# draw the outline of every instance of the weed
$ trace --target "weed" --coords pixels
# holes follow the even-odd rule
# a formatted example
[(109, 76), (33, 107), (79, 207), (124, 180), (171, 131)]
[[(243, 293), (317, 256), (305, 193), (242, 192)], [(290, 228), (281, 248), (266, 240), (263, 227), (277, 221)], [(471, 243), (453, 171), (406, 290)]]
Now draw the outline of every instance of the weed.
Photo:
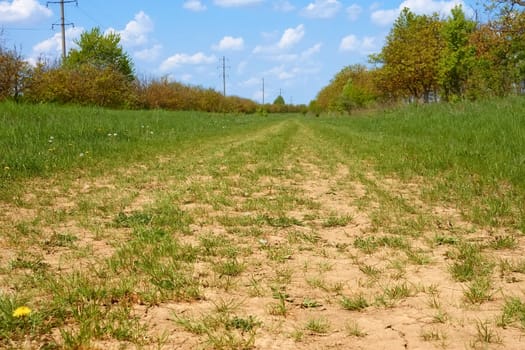
[(301, 226), (303, 225), (301, 221), (295, 218), (284, 216), (284, 215), (276, 217), (266, 216), (268, 215), (264, 215), (260, 218), (269, 225), (273, 227), (281, 228), (285, 228), (293, 226)]
[(278, 302), (269, 304), (268, 310), (269, 314), (273, 315), (284, 316), (284, 317), (287, 315), (288, 311), (287, 307), (286, 302), (287, 295), (283, 292), (279, 291), (277, 294)]
[(424, 330), (421, 334), (421, 338), (425, 341), (445, 341), (447, 337), (445, 333), (444, 333), (440, 330), (436, 328), (429, 328), (431, 329)]
[(352, 297), (348, 297), (344, 296), (341, 300), (341, 304), (344, 309), (354, 311), (360, 311), (364, 309), (369, 306), (369, 304), (365, 297), (361, 294), (359, 294)]
[(498, 333), (493, 330), (489, 321), (482, 321), (478, 320), (476, 323), (476, 327), (477, 333), (476, 338), (473, 344), (501, 344), (502, 340)]
[(525, 327), (525, 304), (518, 298), (514, 297), (506, 300), (504, 305), (503, 310), (498, 322), (498, 326), (505, 328), (506, 327), (517, 321), (521, 324), (522, 327)]
[(470, 282), (467, 288), (464, 292), (464, 296), (469, 303), (475, 304), (479, 304), (488, 301), (492, 299), (493, 292), (491, 290), (492, 284), (489, 278), (485, 276), (480, 277), (476, 278)]
[(454, 236), (448, 236), (444, 235), (436, 234), (433, 239), (435, 244), (438, 245), (454, 245), (458, 244), (459, 240), (459, 239)]
[(356, 321), (347, 321), (345, 324), (345, 328), (346, 332), (349, 336), (356, 337), (360, 338), (365, 337), (368, 335), (359, 325)]
[(301, 308), (316, 308), (321, 306), (323, 305), (319, 302), (313, 299), (306, 297), (305, 297), (302, 302), (301, 304)]
[(417, 265), (425, 265), (429, 264), (431, 260), (428, 255), (424, 252), (423, 251), (405, 250), (406, 255), (410, 262)]
[(343, 227), (348, 225), (353, 219), (350, 215), (344, 216), (330, 215), (327, 219), (323, 221), (322, 226), (326, 228), (333, 227)]
[(322, 334), (324, 334), (328, 332), (330, 328), (330, 323), (327, 319), (323, 318), (313, 318), (308, 320), (305, 326), (305, 329), (313, 333)]
[(483, 255), (481, 251), (481, 246), (467, 243), (463, 243), (457, 246), (457, 250), (450, 255), (456, 260), (452, 265), (451, 270), (452, 275), (457, 281), (461, 282), (470, 281), (476, 277), (483, 276), (489, 276), (492, 272), (494, 265), (488, 261)]
[(401, 284), (397, 284), (390, 287), (386, 287), (383, 292), (386, 297), (392, 300), (400, 300), (409, 297), (413, 294), (412, 290), (408, 285), (407, 283), (403, 283)]
[(286, 245), (280, 245), (276, 246), (271, 246), (267, 248), (267, 255), (269, 259), (280, 263), (283, 263), (291, 258), (293, 253), (293, 249), (290, 246)]
[(513, 236), (507, 235), (509, 236), (498, 236), (494, 238), (494, 240), (488, 245), (493, 249), (499, 250), (504, 249), (515, 249), (517, 246), (517, 239)]
[(218, 263), (213, 266), (213, 270), (221, 276), (237, 276), (241, 274), (245, 269), (246, 268), (245, 264), (239, 262), (235, 259), (228, 259), (230, 260), (220, 262)]
[(368, 276), (374, 278), (376, 278), (381, 274), (382, 270), (373, 266), (365, 264), (359, 264), (359, 270)]
[(246, 318), (243, 318), (236, 316), (229, 320), (226, 324), (226, 329), (231, 328), (239, 329), (243, 333), (251, 331), (261, 326), (262, 322), (258, 321), (256, 317), (250, 315)]
[(10, 261), (9, 265), (11, 269), (28, 269), (34, 272), (42, 272), (48, 269), (50, 265), (44, 261), (41, 256), (36, 255), (32, 254), (29, 254), (24, 257), (20, 256)]
[(51, 247), (70, 247), (70, 248), (74, 246), (74, 242), (78, 240), (78, 239), (75, 235), (67, 233), (61, 234), (63, 233), (54, 233), (49, 239), (45, 241), (44, 245)]
[(293, 331), (292, 331), (290, 335), (290, 336), (295, 342), (299, 342), (303, 340), (304, 335), (304, 331), (301, 329), (297, 329)]

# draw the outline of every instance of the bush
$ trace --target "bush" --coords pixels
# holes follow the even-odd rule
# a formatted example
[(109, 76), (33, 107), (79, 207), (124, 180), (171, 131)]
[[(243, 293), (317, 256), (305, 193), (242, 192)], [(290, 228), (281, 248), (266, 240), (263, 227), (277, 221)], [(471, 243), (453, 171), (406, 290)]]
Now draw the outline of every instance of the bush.
[(70, 103), (84, 105), (94, 105), (106, 107), (133, 107), (136, 103), (136, 98), (134, 94), (133, 83), (124, 75), (110, 66), (102, 68), (88, 63), (79, 65), (74, 68), (66, 66), (58, 67), (50, 67), (40, 63), (34, 70), (25, 97), (28, 101), (42, 103), (40, 102)]

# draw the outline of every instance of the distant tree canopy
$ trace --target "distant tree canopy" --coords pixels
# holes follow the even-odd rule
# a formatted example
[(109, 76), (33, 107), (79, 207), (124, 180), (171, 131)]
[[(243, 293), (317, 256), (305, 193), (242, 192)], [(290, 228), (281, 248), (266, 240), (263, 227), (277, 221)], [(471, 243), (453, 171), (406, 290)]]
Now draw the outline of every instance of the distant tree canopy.
[(403, 9), (394, 23), (380, 52), (369, 56), (374, 68), (369, 69), (363, 66), (347, 66), (337, 73), (327, 86), (322, 89), (310, 104), (311, 111), (317, 114), (321, 111), (331, 111), (346, 112), (380, 103), (395, 103), (399, 101), (414, 101), (429, 102), (434, 100), (449, 101), (466, 98), (474, 99), (518, 93), (525, 94), (525, 16), (524, 1), (506, 0), (491, 0), (493, 6), (499, 9), (496, 16), (486, 23), (481, 24), (467, 18), (461, 6), (453, 8), (449, 17), (443, 19), (437, 15), (417, 15), (407, 8)]
[(80, 48), (70, 50), (66, 58), (64, 64), (72, 66), (77, 66), (85, 64), (90, 64), (102, 69), (110, 67), (116, 70), (132, 81), (134, 78), (134, 72), (132, 60), (127, 53), (125, 53), (120, 43), (120, 36), (115, 33), (111, 33), (103, 34), (99, 28), (93, 28), (92, 30), (81, 34), (80, 39), (75, 42)]
[(283, 97), (280, 95), (274, 100), (273, 104), (276, 105), (285, 105), (285, 101)]

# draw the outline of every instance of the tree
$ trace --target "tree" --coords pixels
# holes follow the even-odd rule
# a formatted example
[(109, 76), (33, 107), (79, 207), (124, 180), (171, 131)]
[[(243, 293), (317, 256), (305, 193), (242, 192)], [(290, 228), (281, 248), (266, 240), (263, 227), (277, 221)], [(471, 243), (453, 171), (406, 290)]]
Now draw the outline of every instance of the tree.
[(19, 53), (14, 48), (13, 50), (5, 49), (0, 43), (0, 100), (8, 98), (14, 98), (16, 101), (23, 90), (29, 75), (30, 69), (29, 65), (24, 61)]
[(283, 97), (280, 95), (274, 100), (273, 104), (276, 105), (284, 106), (285, 105), (285, 101)]
[(445, 44), (439, 64), (439, 83), (441, 87), (442, 97), (446, 100), (463, 96), (469, 76), (470, 76), (475, 57), (475, 48), (469, 42), (469, 38), (476, 28), (476, 23), (466, 18), (461, 6), (459, 5), (452, 9), (451, 15), (443, 24), (442, 33)]
[(105, 70), (108, 66), (118, 71), (130, 80), (134, 80), (134, 73), (132, 60), (127, 53), (125, 53), (120, 43), (120, 36), (115, 33), (102, 34), (99, 28), (93, 28), (91, 31), (82, 33), (80, 39), (75, 42), (80, 48), (70, 50), (65, 61), (66, 65), (78, 66), (84, 64), (90, 64)]
[(431, 16), (415, 14), (405, 7), (400, 14), (386, 39), (386, 43), (381, 52), (377, 55), (371, 57), (371, 62), (382, 65), (379, 85), (389, 94), (393, 97), (399, 96), (428, 102), (431, 93), (437, 90), (438, 84), (438, 64), (443, 46), (443, 42), (441, 34), (441, 23), (436, 13)]

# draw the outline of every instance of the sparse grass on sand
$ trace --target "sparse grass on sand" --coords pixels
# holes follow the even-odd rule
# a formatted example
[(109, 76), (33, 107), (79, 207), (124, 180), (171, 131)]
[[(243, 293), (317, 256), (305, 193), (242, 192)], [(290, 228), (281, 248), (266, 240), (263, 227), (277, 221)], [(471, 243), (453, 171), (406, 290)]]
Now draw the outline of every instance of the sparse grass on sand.
[(525, 106), (519, 97), (485, 102), (410, 107), (358, 117), (243, 116), (153, 111), (112, 111), (89, 108), (0, 104), (0, 250), (0, 348), (81, 349), (143, 348), (148, 349), (292, 349), (355, 348), (524, 349), (525, 261), (523, 257), (525, 218)]

